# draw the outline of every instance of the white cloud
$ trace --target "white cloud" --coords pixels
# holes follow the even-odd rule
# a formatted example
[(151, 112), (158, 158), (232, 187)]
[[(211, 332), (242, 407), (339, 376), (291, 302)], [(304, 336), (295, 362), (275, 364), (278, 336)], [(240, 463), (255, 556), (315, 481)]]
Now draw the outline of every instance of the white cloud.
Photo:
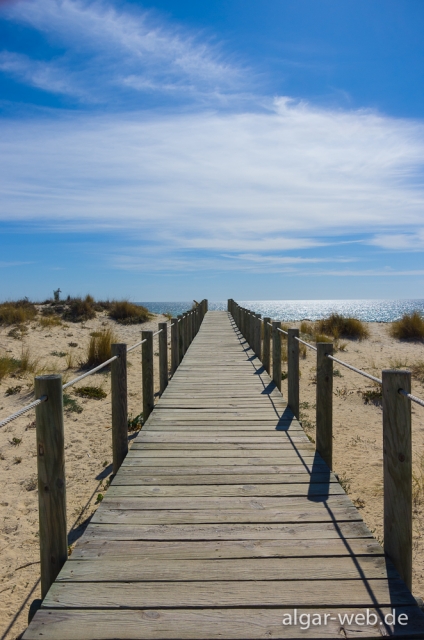
[[(32, 27), (45, 35), (53, 47), (57, 46), (59, 53), (53, 48), (53, 60), (26, 61), (12, 52), (4, 52), (2, 56), (16, 57), (12, 64), (2, 66), (2, 70), (11, 74), (23, 81), (53, 93), (68, 93), (84, 101), (92, 102), (118, 100), (126, 87), (137, 92), (163, 92), (191, 98), (206, 95), (232, 93), (242, 87), (242, 74), (238, 67), (225, 59), (218, 46), (207, 40), (205, 35), (158, 21), (153, 14), (128, 5), (119, 8), (107, 2), (88, 2), (81, 0), (25, 0), (11, 5), (4, 12), (10, 20)], [(57, 81), (60, 75), (64, 83)]]
[(242, 252), (264, 252), (308, 248), (324, 244), (321, 237), (338, 233), (385, 234), (423, 223), (424, 189), (417, 185), (416, 177), (424, 156), (424, 129), (422, 124), (381, 117), (372, 113), (323, 110), (281, 99), (269, 113), (216, 114), (209, 113), (169, 116), (141, 114), (100, 117), (81, 115), (53, 121), (3, 122), (0, 150), (0, 219), (38, 220), (55, 225), (72, 225), (77, 228), (123, 228), (141, 232), (153, 242), (179, 248)]
[(398, 251), (422, 251), (424, 248), (424, 229), (420, 229), (415, 233), (394, 233), (390, 234), (386, 233), (378, 234), (370, 240), (370, 244), (377, 246), (384, 249)]

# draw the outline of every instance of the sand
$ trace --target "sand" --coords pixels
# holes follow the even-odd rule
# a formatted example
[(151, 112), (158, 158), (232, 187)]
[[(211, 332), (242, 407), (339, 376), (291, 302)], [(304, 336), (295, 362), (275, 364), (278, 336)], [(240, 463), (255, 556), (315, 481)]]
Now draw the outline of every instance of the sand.
[[(29, 603), (40, 596), (38, 554), (38, 515), (37, 504), (34, 411), (0, 430), (0, 633), (3, 640), (17, 638), (26, 627)], [(382, 407), (364, 403), (362, 392), (374, 387), (371, 382), (338, 365), (340, 376), (334, 377), (334, 468), (376, 538), (382, 541)], [(72, 395), (83, 409), (82, 413), (65, 413), (65, 428), (68, 528), (73, 529), (72, 544), (84, 528), (84, 522), (95, 512), (97, 494), (104, 492), (104, 484), (111, 471), (110, 376), (102, 372), (80, 383), (100, 385), (108, 395), (104, 400), (83, 399)], [(123, 326), (109, 320), (103, 312), (94, 319), (81, 324), (68, 323), (58, 327), (43, 328), (35, 321), (28, 326), (28, 332), (21, 340), (8, 336), (11, 327), (0, 327), (0, 355), (20, 356), (23, 345), (38, 362), (38, 370), (45, 372), (61, 372), (67, 381), (78, 373), (78, 367), (66, 371), (66, 356), (50, 355), (54, 351), (74, 354), (74, 364), (83, 359), (91, 333), (111, 324), (121, 341), (130, 345), (140, 340), (140, 328), (157, 330), (157, 322), (166, 320), (161, 315), (142, 325)], [(389, 337), (387, 324), (370, 323), (370, 338), (361, 342), (344, 340), (347, 349), (336, 356), (379, 377), (382, 369), (424, 360), (424, 345), (420, 343), (403, 343)], [(308, 350), (306, 358), (301, 360), (301, 419), (306, 432), (314, 438), (315, 402), (315, 353)], [(32, 400), (33, 373), (19, 378), (5, 378), (0, 383), (0, 420)], [(414, 509), (414, 525), (413, 594), (424, 598), (424, 541), (422, 535), (424, 516), (424, 496), (419, 492)], [(129, 413), (136, 417), (141, 411), (141, 357), (138, 349), (128, 355)], [(413, 409), (413, 443), (415, 474), (420, 475), (424, 438), (424, 409), (415, 405)], [(413, 379), (413, 393), (424, 398), (424, 385)], [(22, 386), (18, 394), (5, 396), (7, 388)], [(287, 398), (286, 381), (282, 381), (283, 395)], [(154, 351), (158, 353), (156, 336)], [(158, 378), (156, 369), (156, 392)]]

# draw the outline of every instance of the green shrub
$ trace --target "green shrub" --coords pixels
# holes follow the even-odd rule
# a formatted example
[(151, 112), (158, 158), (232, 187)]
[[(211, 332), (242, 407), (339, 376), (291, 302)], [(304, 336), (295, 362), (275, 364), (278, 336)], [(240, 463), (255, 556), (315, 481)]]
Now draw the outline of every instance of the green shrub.
[(95, 305), (93, 297), (88, 294), (84, 299), (80, 298), (74, 298), (67, 302), (67, 306), (63, 312), (63, 319), (73, 322), (82, 322), (93, 318), (97, 315), (94, 306)]
[(321, 333), (332, 336), (336, 339), (340, 337), (351, 338), (362, 340), (369, 337), (369, 331), (367, 327), (363, 322), (356, 318), (342, 316), (336, 313), (333, 313), (327, 318), (319, 320), (315, 323), (315, 329), (317, 333)]
[(130, 432), (137, 431), (141, 429), (144, 423), (143, 418), (143, 413), (140, 413), (140, 414), (133, 418), (131, 414), (129, 418), (128, 419), (128, 431)]
[(417, 310), (410, 314), (404, 314), (401, 319), (392, 323), (389, 330), (390, 335), (396, 339), (409, 340), (420, 340), (424, 339), (424, 320), (422, 316)]
[(150, 319), (151, 315), (145, 307), (136, 305), (126, 300), (121, 301), (117, 301), (113, 303), (109, 312), (110, 317), (119, 323), (124, 324), (136, 324), (145, 322)]
[(86, 361), (83, 365), (89, 367), (96, 366), (108, 360), (111, 356), (111, 345), (118, 342), (118, 338), (111, 328), (107, 328), (98, 335), (96, 336), (91, 336), (87, 351)]
[(37, 314), (37, 310), (34, 304), (30, 302), (26, 298), (22, 300), (7, 302), (0, 304), (0, 325), (22, 324), (26, 322), (34, 319)]
[(97, 399), (102, 399), (107, 397), (107, 393), (99, 386), (86, 386), (80, 387), (75, 389), (75, 394), (79, 396), (84, 398)]

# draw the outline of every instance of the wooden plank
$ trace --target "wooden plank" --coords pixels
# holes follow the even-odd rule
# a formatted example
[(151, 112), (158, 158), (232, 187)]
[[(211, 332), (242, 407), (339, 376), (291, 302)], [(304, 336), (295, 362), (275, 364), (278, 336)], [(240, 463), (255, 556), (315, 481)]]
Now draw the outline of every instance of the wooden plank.
[(104, 558), (100, 560), (75, 560), (65, 563), (55, 582), (144, 582), (167, 581), (175, 582), (186, 581), (284, 581), (324, 580), (328, 581), (339, 580), (372, 580), (388, 578), (398, 580), (399, 575), (390, 561), (383, 556), (339, 556), (336, 561), (326, 557), (260, 558), (222, 559), (218, 562), (213, 559), (156, 559), (146, 558), (141, 562), (136, 563), (132, 557), (122, 558)]
[(263, 455), (269, 455), (278, 454), (280, 450), (289, 449), (304, 451), (315, 451), (314, 445), (307, 440), (296, 447), (290, 440), (281, 440), (276, 448), (275, 440), (273, 443), (266, 442), (257, 444), (245, 443), (195, 443), (190, 442), (184, 443), (174, 442), (153, 443), (145, 442), (141, 443), (136, 438), (131, 446), (131, 452), (138, 451), (142, 451), (145, 455), (158, 456), (167, 456), (171, 457), (180, 455), (179, 451), (184, 450), (186, 454), (195, 456), (200, 455), (204, 452), (209, 453), (213, 451), (214, 455), (231, 456), (251, 451), (259, 452)]
[(250, 465), (255, 466), (260, 465), (263, 469), (267, 466), (280, 466), (284, 465), (283, 470), (288, 465), (298, 465), (303, 462), (306, 468), (321, 466), (326, 464), (317, 456), (311, 455), (307, 455), (300, 457), (297, 453), (286, 452), (285, 455), (282, 451), (279, 456), (266, 458), (264, 457), (254, 457), (253, 454), (239, 458), (204, 457), (200, 458), (187, 457), (173, 458), (166, 457), (158, 458), (146, 458), (141, 455), (134, 454), (128, 456), (127, 467), (166, 467), (170, 469), (173, 467), (187, 467), (194, 468), (198, 466), (203, 467), (211, 467), (223, 466), (227, 468), (229, 464), (233, 467), (242, 466), (246, 467)]
[[(238, 465), (226, 464), (206, 466), (201, 466), (203, 461), (201, 459), (198, 466), (194, 464), (186, 467), (182, 466), (174, 466), (168, 465), (155, 467), (155, 472), (159, 475), (179, 475), (181, 472), (187, 475), (192, 474), (201, 474), (205, 475), (210, 474), (282, 474), (286, 473), (295, 474), (310, 474), (316, 471), (329, 474), (326, 465), (320, 461), (301, 464), (298, 459), (297, 462), (282, 464), (274, 464), (271, 462), (267, 465)], [(126, 460), (125, 473), (133, 469), (140, 475), (151, 473), (149, 467), (136, 464), (137, 459)]]
[[(127, 609), (123, 610), (43, 609), (37, 613), (30, 627), (23, 636), (24, 640), (54, 640), (74, 640), (83, 638), (87, 640), (115, 640), (119, 638), (134, 640), (145, 638), (152, 640), (246, 640), (301, 640), (353, 638), (364, 640), (381, 637), (383, 633), (395, 638), (408, 637), (422, 638), (422, 614), (417, 606), (396, 606), (397, 615), (407, 616), (407, 626), (399, 625), (397, 616), (395, 625), (385, 624), (385, 616), (392, 613), (392, 607), (375, 608), (372, 603), (369, 608), (369, 616), (375, 616), (376, 624), (369, 624), (354, 616), (365, 612), (349, 606), (340, 611), (336, 609), (306, 608), (298, 612), (295, 625), (293, 607), (283, 608), (280, 604), (275, 608), (250, 607), (241, 609), (218, 608), (186, 609)], [(292, 622), (284, 626), (283, 620)], [(375, 618), (368, 617), (373, 623)], [(322, 624), (315, 624), (319, 619)]]
[(76, 545), (69, 560), (93, 560), (106, 558), (122, 558), (131, 557), (134, 563), (155, 559), (186, 559), (261, 558), (265, 557), (290, 558), (326, 556), (324, 557), (345, 556), (384, 556), (384, 551), (378, 543), (368, 538), (331, 539), (262, 540), (246, 540), (182, 541), (151, 541), (139, 540), (135, 541), (109, 540), (100, 539), (88, 540), (82, 538)]
[(84, 535), (84, 539), (135, 540), (243, 540), (273, 539), (278, 538), (282, 540), (310, 539), (345, 538), (367, 538), (374, 540), (371, 533), (363, 522), (359, 520), (350, 522), (341, 521), (337, 523), (329, 522), (277, 524), (273, 523), (247, 523), (182, 524), (152, 525), (145, 523), (140, 525), (114, 524), (106, 524), (90, 523)]
[(195, 509), (159, 510), (148, 510), (138, 511), (110, 509), (105, 504), (102, 510), (97, 510), (91, 519), (93, 523), (137, 525), (148, 524), (162, 524), (166, 525), (177, 524), (235, 523), (285, 523), (308, 522), (357, 521), (361, 519), (357, 510), (353, 505), (349, 507), (336, 507), (330, 511), (321, 503), (311, 502), (306, 510), (299, 507), (269, 508), (260, 509), (248, 508), (215, 510)]
[(337, 481), (332, 483), (316, 483), (258, 484), (189, 485), (155, 485), (151, 486), (139, 485), (118, 485), (114, 484), (107, 490), (107, 497), (145, 497), (150, 496), (189, 497), (220, 496), (252, 496), (256, 497), (263, 496), (308, 496), (309, 498), (318, 496), (339, 495), (344, 494), (344, 490)]
[[(200, 500), (195, 500), (191, 497), (176, 497), (158, 496), (139, 497), (113, 496), (107, 495), (104, 499), (104, 510), (167, 510), (217, 510), (221, 511), (241, 509), (253, 509), (257, 510), (276, 509), (281, 509), (287, 512), (293, 509), (321, 509), (323, 500), (313, 500), (311, 506), (309, 498), (302, 496), (274, 497), (265, 496), (261, 497), (242, 496), (232, 497), (221, 497), (205, 496)], [(350, 508), (352, 504), (347, 495), (343, 493), (329, 496), (325, 499), (325, 508), (333, 509), (343, 507)]]
[(310, 580), (288, 581), (243, 581), (236, 589), (234, 581), (146, 582), (127, 582), (95, 583), (65, 583), (55, 582), (46, 597), (44, 606), (50, 608), (76, 607), (81, 608), (95, 608), (194, 607), (218, 607), (251, 606), (253, 602), (257, 606), (292, 606), (295, 602), (297, 607), (373, 607), (377, 601), (380, 606), (399, 606), (416, 604), (414, 599), (402, 581), (392, 579), (389, 586), (387, 579), (367, 580), (342, 580), (316, 582), (321, 588), (311, 589)]
[[(168, 443), (181, 442), (220, 444), (270, 444), (273, 446), (280, 446), (274, 439), (279, 437), (281, 442), (288, 442), (288, 437), (287, 432), (281, 431), (267, 431), (266, 434), (262, 431), (227, 433), (222, 433), (218, 435), (212, 435), (203, 431), (198, 431), (194, 430), (161, 432), (150, 430), (142, 430), (133, 443), (145, 443), (143, 442), (158, 443), (164, 442)], [(309, 441), (305, 434), (300, 433), (293, 435), (290, 433), (289, 439), (294, 443), (308, 443)]]
[(152, 470), (141, 473), (142, 469), (135, 467), (131, 468), (124, 466), (114, 479), (113, 485), (173, 485), (227, 485), (244, 483), (245, 484), (265, 484), (263, 485), (287, 483), (285, 484), (302, 483), (309, 487), (312, 482), (327, 483), (339, 483), (334, 475), (329, 475), (327, 470), (320, 472), (315, 471), (311, 474), (305, 473), (269, 474), (260, 473), (256, 474), (250, 473), (235, 473), (231, 474), (221, 473), (216, 473), (207, 475), (197, 474), (188, 474), (188, 469), (184, 469), (184, 473), (170, 474), (158, 474), (158, 468), (153, 474)]

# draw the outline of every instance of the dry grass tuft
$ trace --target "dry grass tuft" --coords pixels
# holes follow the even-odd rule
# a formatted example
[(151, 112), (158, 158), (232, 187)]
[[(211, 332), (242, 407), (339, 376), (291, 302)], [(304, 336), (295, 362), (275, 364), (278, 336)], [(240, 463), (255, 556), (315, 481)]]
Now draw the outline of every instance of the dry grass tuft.
[(62, 321), (61, 320), (58, 316), (54, 315), (47, 315), (45, 316), (41, 316), (38, 320), (41, 327), (45, 328), (49, 328), (54, 326), (58, 326), (62, 325)]
[(313, 336), (314, 334), (314, 325), (312, 322), (308, 321), (302, 321), (300, 327), (300, 333), (301, 333), (308, 336)]
[(74, 298), (67, 301), (67, 306), (62, 315), (63, 319), (73, 322), (79, 322), (86, 321), (95, 317), (96, 317), (95, 303), (93, 296), (87, 295), (84, 299), (80, 298)]
[(413, 376), (422, 383), (424, 383), (424, 361), (420, 360), (422, 361), (417, 361), (415, 362), (411, 365), (409, 367), (411, 371)]
[(333, 341), (333, 339), (321, 333), (315, 333), (314, 338), (316, 343), (323, 343), (321, 342), (328, 343), (332, 343)]
[(86, 361), (83, 366), (87, 367), (96, 366), (108, 360), (111, 356), (111, 345), (118, 342), (118, 338), (112, 329), (108, 328), (98, 334), (97, 336), (91, 336), (87, 351)]
[(38, 360), (31, 357), (30, 352), (28, 348), (22, 348), (21, 359), (5, 356), (0, 357), (0, 380), (9, 376), (23, 374), (28, 372), (33, 373), (37, 370), (38, 364)]
[(120, 324), (136, 324), (148, 321), (151, 317), (151, 315), (145, 307), (133, 304), (126, 300), (113, 302), (109, 312), (109, 316)]
[(7, 302), (0, 304), (0, 325), (6, 325), (21, 324), (33, 320), (37, 314), (37, 310), (34, 304), (30, 302), (26, 298), (22, 300)]
[(404, 314), (401, 319), (392, 323), (389, 329), (389, 333), (393, 337), (400, 340), (420, 340), (424, 339), (424, 319), (418, 311), (415, 311), (410, 314)]
[(315, 328), (316, 332), (332, 336), (336, 339), (340, 337), (362, 340), (369, 337), (369, 331), (367, 327), (363, 322), (356, 318), (342, 316), (336, 313), (333, 313), (327, 318), (319, 320), (315, 323)]

